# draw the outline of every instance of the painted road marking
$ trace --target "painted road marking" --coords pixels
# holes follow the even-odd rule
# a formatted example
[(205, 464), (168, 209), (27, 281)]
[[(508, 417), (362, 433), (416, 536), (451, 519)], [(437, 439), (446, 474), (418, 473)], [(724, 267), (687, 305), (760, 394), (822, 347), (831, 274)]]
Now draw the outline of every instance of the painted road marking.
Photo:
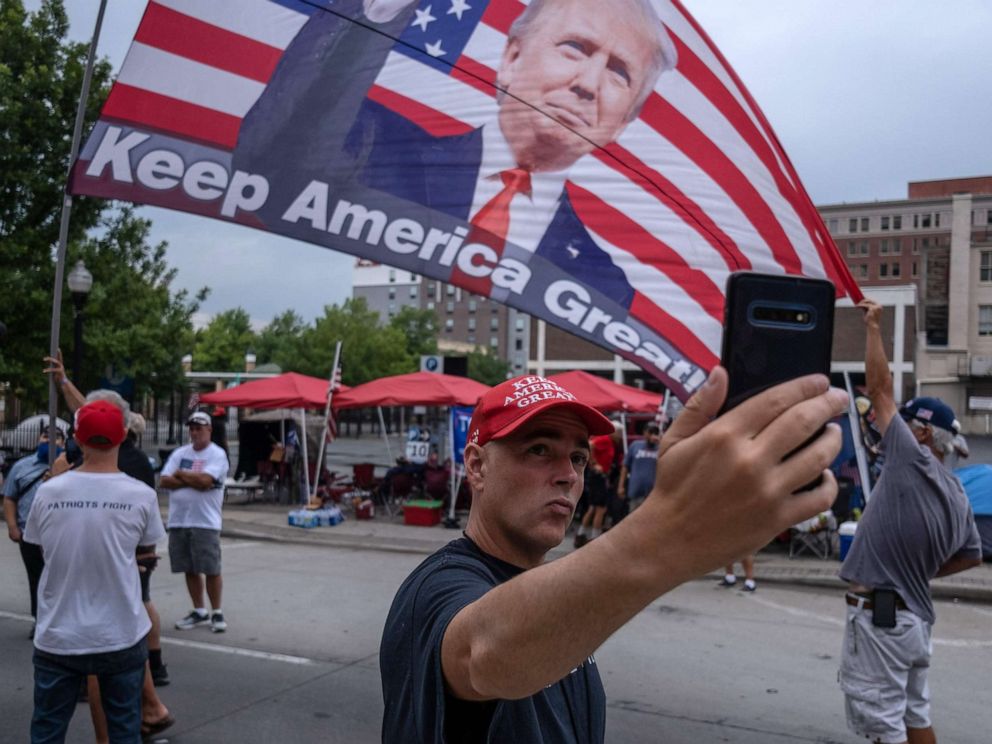
[[(177, 646), (232, 655), (297, 665), (313, 665), (321, 662), (314, 659), (291, 655), (268, 652), (251, 649), (221, 645), (163, 636), (161, 638), (162, 643)], [(0, 610), (0, 618), (8, 619), (26, 622), (33, 622), (33, 618), (29, 615)]]
[[(846, 621), (838, 618), (830, 617), (769, 601), (752, 595), (749, 600), (774, 610), (799, 617), (818, 621), (842, 628)], [(932, 638), (933, 645), (959, 648), (992, 648), (992, 640)], [(980, 612), (989, 612), (976, 608)]]

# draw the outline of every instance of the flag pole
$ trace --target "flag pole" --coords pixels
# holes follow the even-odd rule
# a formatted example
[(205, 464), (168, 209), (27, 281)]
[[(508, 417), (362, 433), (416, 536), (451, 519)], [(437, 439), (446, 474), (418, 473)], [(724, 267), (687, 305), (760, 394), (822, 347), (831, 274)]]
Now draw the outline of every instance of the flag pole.
[(871, 488), (869, 471), (867, 461), (867, 456), (864, 449), (863, 436), (861, 426), (861, 417), (856, 407), (854, 393), (849, 373), (845, 371), (844, 376), (845, 385), (849, 396), (848, 416), (855, 453), (865, 506), (867, 506), (870, 496)]
[[(101, 0), (98, 11), (93, 35), (89, 48), (74, 125), (70, 149), (69, 164), (63, 196), (57, 251), (53, 297), (49, 356), (57, 358), (60, 342), (60, 321), (68, 231), (72, 205), (72, 199), (68, 187), (73, 167), (77, 158), (97, 48), (106, 6), (106, 0)], [(58, 395), (54, 375), (49, 375), (48, 435), (51, 442), (56, 442), (56, 422), (58, 403)], [(53, 446), (49, 448), (49, 465), (54, 464), (57, 448)], [(81, 380), (75, 380), (76, 384), (81, 384)]]
[(324, 423), (321, 434), (315, 469), (315, 475), (312, 494), (309, 495), (309, 501), (315, 504), (326, 445), (326, 438), (329, 426), (329, 418), (331, 414), (333, 393), (339, 364), (342, 344), (340, 339), (336, 344), (334, 358), (328, 384), (324, 416)]

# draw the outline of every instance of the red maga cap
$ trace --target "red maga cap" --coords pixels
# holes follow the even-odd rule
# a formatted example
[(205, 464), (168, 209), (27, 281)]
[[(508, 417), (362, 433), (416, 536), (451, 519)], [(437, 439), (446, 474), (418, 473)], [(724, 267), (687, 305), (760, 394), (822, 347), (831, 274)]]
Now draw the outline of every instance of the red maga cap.
[(468, 442), (483, 445), (489, 441), (507, 436), (533, 417), (554, 408), (561, 408), (575, 413), (587, 427), (590, 435), (610, 434), (615, 430), (612, 422), (593, 408), (578, 401), (574, 395), (557, 383), (546, 378), (533, 375), (527, 375), (508, 380), (494, 387), (481, 397), (471, 418)]
[(75, 418), (75, 438), (81, 445), (99, 449), (110, 449), (121, 444), (125, 439), (127, 432), (123, 414), (118, 407), (105, 400), (98, 400), (86, 404), (76, 411)]

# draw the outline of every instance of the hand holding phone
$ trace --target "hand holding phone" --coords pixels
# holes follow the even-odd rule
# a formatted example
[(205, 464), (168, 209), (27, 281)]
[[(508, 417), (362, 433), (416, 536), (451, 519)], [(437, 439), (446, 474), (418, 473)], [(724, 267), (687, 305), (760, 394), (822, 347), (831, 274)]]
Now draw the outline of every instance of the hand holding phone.
[[(760, 392), (791, 379), (811, 374), (829, 375), (832, 346), (835, 287), (830, 281), (795, 276), (737, 272), (728, 277), (721, 362), (728, 372), (729, 386), (727, 398), (721, 413), (731, 409)], [(820, 435), (820, 430), (809, 441), (797, 444), (795, 452)], [(821, 478), (800, 490), (818, 487)]]

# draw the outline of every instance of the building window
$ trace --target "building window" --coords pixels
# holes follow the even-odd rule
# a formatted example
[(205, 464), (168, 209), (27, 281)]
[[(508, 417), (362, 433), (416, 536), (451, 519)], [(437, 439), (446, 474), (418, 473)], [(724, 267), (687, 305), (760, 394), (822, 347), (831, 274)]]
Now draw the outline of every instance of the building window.
[(891, 266), (891, 276), (894, 278), (899, 278), (901, 275), (901, 263), (893, 263)]
[(860, 227), (862, 232), (869, 232), (869, 218), (863, 217), (860, 222)]
[(934, 227), (940, 227), (940, 220), (941, 214), (938, 212), (934, 214)]
[(473, 316), (472, 318), (468, 318), (468, 330), (474, 332), (476, 329), (476, 320)]
[(884, 263), (880, 263), (878, 267), (879, 269), (879, 278), (887, 278), (888, 274), (888, 264)]
[(869, 268), (868, 264), (859, 264), (858, 269), (859, 277), (866, 279), (869, 277)]
[(918, 276), (918, 265), (916, 261), (911, 262), (911, 276), (915, 278), (916, 277)]
[(499, 343), (499, 340), (497, 336), (491, 336), (490, 339), (490, 345), (493, 349), (494, 348), (498, 347)]
[(979, 336), (992, 336), (992, 305), (980, 305), (979, 308), (978, 333)]
[(390, 316), (394, 315), (396, 311), (396, 305), (394, 302), (390, 302), (388, 306), (388, 312)]
[(447, 286), (446, 284), (446, 293), (450, 298), (450, 296), (454, 296), (455, 292), (455, 287), (452, 285), (448, 284)]
[(477, 309), (477, 302), (474, 298), (468, 301), (468, 313), (475, 313)]
[(498, 330), (499, 326), (499, 318), (497, 317), (492, 317), (491, 320), (490, 326), (491, 330)]
[(856, 218), (851, 218), (849, 221), (849, 233), (853, 233), (857, 232), (857, 225), (858, 223)]
[(394, 287), (390, 287), (388, 291), (388, 299), (391, 300), (395, 300), (396, 296), (396, 288)]
[(426, 305), (426, 309), (429, 310), (434, 310), (436, 306), (435, 302), (431, 301), (428, 301)]
[(901, 255), (901, 239), (893, 239), (891, 242), (891, 251), (892, 255)]
[(856, 256), (858, 251), (856, 241), (850, 241), (847, 247), (848, 256)]
[(519, 338), (518, 337), (515, 341), (515, 349), (520, 352), (523, 348), (523, 340)]
[(445, 328), (446, 332), (451, 332), (454, 327), (454, 319), (449, 318), (445, 320)]
[(471, 344), (475, 344), (476, 342), (476, 338), (473, 334), (469, 334), (467, 337), (467, 342)]
[(917, 238), (913, 238), (912, 243), (912, 254), (917, 255), (919, 252), (919, 241)]
[(932, 223), (932, 215), (928, 213), (929, 214), (920, 215), (920, 228), (930, 228)]
[(881, 216), (880, 221), (880, 229), (885, 231), (889, 230), (890, 224), (890, 216)]
[(860, 248), (860, 254), (863, 256), (867, 256), (870, 254), (869, 243), (868, 241), (862, 241)]
[(980, 281), (984, 282), (988, 282), (992, 281), (992, 251), (980, 251)]
[(836, 234), (838, 230), (838, 218), (830, 218), (828, 221), (828, 229), (831, 234)]
[(388, 281), (393, 284), (396, 280), (396, 272), (394, 269), (390, 269), (388, 275)]
[(992, 209), (987, 210), (987, 223), (988, 225), (992, 225)]
[(892, 221), (894, 230), (900, 230), (902, 221), (901, 219), (901, 215), (894, 215)]
[(446, 311), (449, 315), (450, 314), (454, 312), (455, 304), (453, 301), (448, 301), (446, 304)]
[(411, 286), (409, 291), (409, 295), (411, 299), (418, 299), (418, 287), (415, 285)]
[(889, 240), (881, 240), (879, 244), (879, 255), (888, 255), (889, 251)]
[(515, 323), (516, 331), (520, 332), (524, 331), (525, 327), (525, 319), (522, 317), (517, 317)]

